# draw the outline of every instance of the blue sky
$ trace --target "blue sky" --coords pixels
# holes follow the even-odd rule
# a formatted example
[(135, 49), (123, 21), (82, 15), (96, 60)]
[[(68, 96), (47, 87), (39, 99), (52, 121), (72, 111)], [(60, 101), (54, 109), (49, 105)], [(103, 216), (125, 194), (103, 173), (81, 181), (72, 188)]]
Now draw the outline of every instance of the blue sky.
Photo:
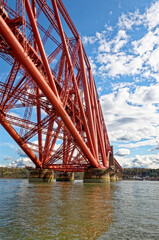
[[(116, 158), (123, 167), (140, 167), (159, 168), (159, 156), (158, 152), (159, 148), (158, 138), (159, 134), (159, 48), (159, 1), (143, 0), (134, 1), (120, 0), (86, 0), (75, 1), (62, 0), (80, 34), (87, 54), (91, 63), (98, 91), (111, 144), (113, 145)], [(0, 126), (0, 164), (7, 165), (16, 161), (20, 163), (27, 159)]]

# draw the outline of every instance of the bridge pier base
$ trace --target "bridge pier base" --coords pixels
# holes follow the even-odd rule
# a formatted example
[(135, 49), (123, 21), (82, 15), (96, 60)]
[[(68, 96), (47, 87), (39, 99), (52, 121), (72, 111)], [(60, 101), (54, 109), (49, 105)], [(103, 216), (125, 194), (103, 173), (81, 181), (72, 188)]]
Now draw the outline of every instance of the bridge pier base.
[(72, 172), (57, 172), (56, 182), (57, 181), (70, 181), (70, 182), (74, 181), (74, 173)]
[(110, 181), (113, 182), (118, 181), (118, 176), (114, 173), (110, 173)]
[(54, 178), (54, 171), (50, 169), (40, 169), (36, 168), (38, 169), (34, 169), (30, 171), (29, 182), (45, 182), (49, 183), (53, 182)]
[(103, 183), (110, 182), (110, 177), (109, 170), (105, 169), (89, 168), (91, 169), (86, 169), (84, 172), (84, 180), (83, 178), (84, 183)]

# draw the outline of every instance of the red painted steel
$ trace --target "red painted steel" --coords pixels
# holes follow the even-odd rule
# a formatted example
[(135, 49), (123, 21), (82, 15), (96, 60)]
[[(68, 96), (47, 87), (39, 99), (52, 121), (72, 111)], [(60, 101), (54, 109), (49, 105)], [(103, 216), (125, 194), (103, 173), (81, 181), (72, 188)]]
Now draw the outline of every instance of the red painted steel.
[[(41, 0), (31, 0), (13, 1), (4, 1), (0, 0), (0, 58), (9, 70), (8, 76), (4, 79), (0, 81), (0, 122), (5, 129), (32, 161), (36, 167), (43, 168), (48, 168), (60, 171), (84, 171), (87, 167), (104, 168), (109, 168), (109, 156), (112, 150), (110, 145), (106, 128), (94, 80), (90, 65), (79, 35), (74, 25), (61, 0), (53, 0), (49, 1)], [(114, 163), (117, 169), (121, 169), (119, 163), (114, 158)]]

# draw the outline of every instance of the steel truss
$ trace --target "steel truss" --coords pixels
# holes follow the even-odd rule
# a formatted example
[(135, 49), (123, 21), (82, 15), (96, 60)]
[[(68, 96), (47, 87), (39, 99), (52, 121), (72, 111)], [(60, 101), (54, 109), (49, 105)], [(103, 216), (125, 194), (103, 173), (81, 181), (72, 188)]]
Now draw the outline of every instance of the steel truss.
[[(101, 168), (109, 168), (109, 157), (112, 153), (102, 112), (90, 64), (86, 54), (79, 35), (61, 0), (53, 0), (49, 1), (43, 0), (18, 0), (14, 1), (0, 0), (0, 57), (6, 64), (9, 72), (8, 76), (0, 81), (0, 122), (5, 129), (38, 168), (49, 168), (64, 171), (82, 171), (86, 168), (90, 167)], [(121, 168), (117, 161), (115, 160), (116, 165)]]

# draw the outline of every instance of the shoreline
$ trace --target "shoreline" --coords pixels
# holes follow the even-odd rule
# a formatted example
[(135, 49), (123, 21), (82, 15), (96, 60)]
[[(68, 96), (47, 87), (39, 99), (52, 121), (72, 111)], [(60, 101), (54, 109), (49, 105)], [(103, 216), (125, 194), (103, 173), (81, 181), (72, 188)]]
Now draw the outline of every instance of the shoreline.
[[(157, 181), (155, 182), (159, 181), (159, 179), (140, 179), (142, 180), (138, 179), (123, 179), (119, 181), (138, 181), (142, 182), (149, 181), (154, 181), (152, 182)], [(0, 181), (1, 179), (16, 180), (22, 180), (29, 179), (29, 177), (0, 177)], [(77, 180), (84, 180), (82, 179), (74, 179)]]

